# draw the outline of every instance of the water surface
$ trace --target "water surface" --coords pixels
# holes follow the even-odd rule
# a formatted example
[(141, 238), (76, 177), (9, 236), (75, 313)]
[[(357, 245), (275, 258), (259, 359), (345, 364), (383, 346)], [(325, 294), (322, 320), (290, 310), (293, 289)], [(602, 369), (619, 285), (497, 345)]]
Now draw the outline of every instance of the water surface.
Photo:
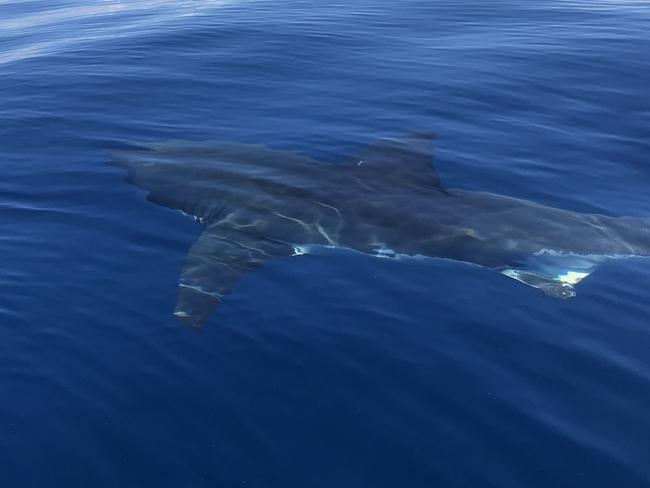
[(542, 487), (648, 486), (650, 441), (650, 263), (639, 259), (606, 264), (579, 285), (577, 299), (561, 302), (490, 271), (442, 261), (429, 266), (357, 256), (310, 256), (295, 262), (275, 261), (242, 280), (201, 334), (183, 328), (173, 316), (178, 273), (185, 254), (202, 229), (189, 218), (150, 203), (105, 162), (110, 150), (134, 142), (221, 139), (294, 150), (330, 162), (380, 137), (424, 130), (438, 131), (435, 165), (446, 186), (502, 193), (576, 211), (650, 217), (650, 69), (650, 11), (645, 1), (404, 1), (360, 0), (350, 3), (301, 0), (79, 2), (71, 1), (0, 1), (0, 257), (0, 399), (0, 466), (4, 486), (345, 487), (445, 486)]

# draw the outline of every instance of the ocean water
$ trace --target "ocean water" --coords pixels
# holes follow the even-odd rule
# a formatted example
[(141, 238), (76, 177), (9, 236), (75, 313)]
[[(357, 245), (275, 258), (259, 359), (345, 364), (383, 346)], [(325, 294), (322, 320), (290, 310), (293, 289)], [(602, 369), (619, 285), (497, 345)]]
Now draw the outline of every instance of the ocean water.
[(650, 217), (650, 4), (644, 1), (359, 0), (352, 2), (301, 0), (66, 1), (0, 0), (0, 472), (2, 487), (519, 487), (650, 487), (650, 259), (607, 263), (579, 285), (577, 298), (561, 302), (494, 272), (447, 261), (422, 264), (352, 255), (316, 256), (273, 262), (242, 280), (200, 333), (182, 326), (173, 316), (180, 266), (202, 228), (187, 217), (149, 202), (117, 169), (105, 164), (112, 149), (149, 141), (221, 139), (299, 151), (319, 160), (334, 161), (378, 138), (425, 130), (438, 132), (434, 164), (446, 186), (506, 194), (569, 210)]

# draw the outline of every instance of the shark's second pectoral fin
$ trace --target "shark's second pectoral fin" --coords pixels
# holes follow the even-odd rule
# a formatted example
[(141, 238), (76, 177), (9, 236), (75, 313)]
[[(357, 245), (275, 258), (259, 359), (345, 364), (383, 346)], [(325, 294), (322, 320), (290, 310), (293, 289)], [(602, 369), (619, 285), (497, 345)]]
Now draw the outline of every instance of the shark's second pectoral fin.
[(563, 275), (559, 275), (554, 277), (549, 277), (528, 271), (516, 269), (504, 269), (502, 274), (528, 285), (541, 290), (547, 295), (555, 298), (566, 299), (576, 296), (575, 285), (589, 274), (570, 271)]
[(260, 266), (273, 257), (289, 256), (295, 254), (294, 248), (286, 244), (251, 236), (242, 232), (208, 227), (188, 252), (180, 278), (177, 305), (174, 314), (186, 324), (196, 328), (201, 328), (220, 303), (223, 296), (229, 292), (241, 277)]

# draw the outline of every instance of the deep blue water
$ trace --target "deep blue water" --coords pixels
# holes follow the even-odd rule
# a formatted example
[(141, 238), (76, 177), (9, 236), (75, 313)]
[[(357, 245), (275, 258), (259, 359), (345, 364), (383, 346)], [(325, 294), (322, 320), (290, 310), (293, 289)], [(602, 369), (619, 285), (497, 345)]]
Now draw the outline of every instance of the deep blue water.
[(111, 149), (135, 142), (222, 139), (295, 150), (331, 162), (381, 137), (423, 130), (437, 131), (435, 166), (447, 186), (505, 194), (567, 209), (616, 215), (650, 216), (650, 6), (644, 1), (358, 1), (270, 0), (88, 2), (0, 0), (0, 482), (3, 487), (435, 487), (650, 487), (650, 260), (615, 261), (604, 266), (579, 285), (576, 299), (561, 302), (494, 272), (446, 261), (425, 265), (350, 255), (278, 260), (242, 280), (200, 334), (182, 326), (173, 316), (178, 275), (185, 253), (202, 229), (189, 218), (149, 202), (106, 162)]

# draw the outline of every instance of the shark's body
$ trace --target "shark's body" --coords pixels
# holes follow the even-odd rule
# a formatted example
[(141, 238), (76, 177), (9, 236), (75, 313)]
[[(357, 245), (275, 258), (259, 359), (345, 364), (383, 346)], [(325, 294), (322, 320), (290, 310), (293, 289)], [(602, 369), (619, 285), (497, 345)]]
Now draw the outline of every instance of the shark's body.
[(148, 191), (148, 200), (190, 214), (206, 225), (202, 235), (189, 251), (181, 276), (176, 315), (190, 325), (200, 327), (241, 277), (270, 259), (312, 252), (321, 248), (344, 248), (378, 256), (401, 256), (443, 258), (470, 263), (497, 270), (560, 299), (575, 296), (574, 286), (602, 262), (613, 257), (650, 256), (650, 220), (579, 213), (543, 206), (532, 202), (489, 193), (444, 189), (431, 165), (433, 134), (416, 134), (402, 138), (382, 140), (338, 164), (324, 164), (293, 153), (234, 143), (169, 143), (120, 153), (114, 164), (128, 169), (127, 180)]

